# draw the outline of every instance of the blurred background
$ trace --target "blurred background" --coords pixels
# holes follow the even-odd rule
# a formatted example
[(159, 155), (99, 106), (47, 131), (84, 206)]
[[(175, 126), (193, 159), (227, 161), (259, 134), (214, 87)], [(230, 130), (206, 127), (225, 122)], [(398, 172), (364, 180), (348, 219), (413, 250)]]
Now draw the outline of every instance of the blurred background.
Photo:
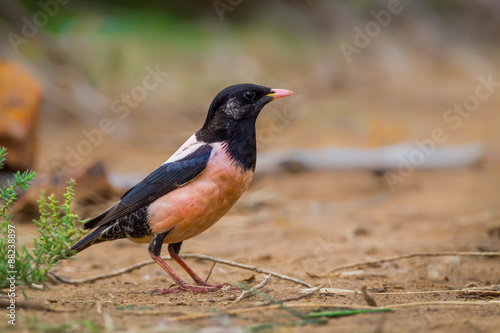
[[(202, 124), (211, 99), (223, 88), (234, 83), (250, 82), (297, 91), (297, 95), (272, 108), (286, 108), (291, 117), (279, 131), (259, 133), (260, 151), (288, 148), (315, 148), (328, 146), (371, 147), (431, 137), (433, 128), (442, 127), (448, 137), (446, 144), (480, 141), (493, 150), (499, 141), (496, 119), (500, 93), (493, 91), (473, 112), (445, 121), (447, 110), (474, 93), (480, 76), (499, 83), (498, 66), (500, 23), (500, 2), (496, 1), (313, 1), (193, 1), (181, 4), (158, 1), (23, 1), (5, 0), (0, 5), (1, 55), (4, 77), (10, 76), (7, 63), (28, 75), (25, 82), (17, 75), (3, 83), (7, 90), (13, 81), (21, 80), (21, 90), (39, 110), (35, 131), (27, 131), (25, 135), (36, 138), (35, 156), (25, 166), (43, 173), (73, 171), (91, 160), (103, 160), (115, 173), (149, 170), (173, 151)], [(263, 112), (258, 127), (267, 128), (275, 116), (273, 112)]]
[[(287, 149), (304, 149), (320, 160), (325, 148), (356, 148), (356, 156), (369, 156), (376, 165), (390, 146), (405, 143), (417, 157), (430, 158), (428, 152), (456, 144), (456, 150), (444, 154), (445, 166), (417, 170), (420, 163), (405, 163), (396, 155), (390, 168), (375, 167), (362, 158), (353, 169), (321, 167), (313, 171), (300, 163), (277, 160), (278, 172), (268, 173), (262, 171), (243, 198), (221, 222), (185, 245), (184, 249), (267, 267), (325, 286), (330, 280), (320, 274), (338, 265), (415, 251), (499, 251), (500, 245), (500, 1), (480, 0), (411, 1), (407, 0), (356, 1), (300, 0), (265, 1), (227, 0), (171, 2), (164, 1), (4, 0), (0, 1), (0, 146), (8, 146), (8, 170), (33, 169), (38, 173), (36, 192), (16, 206), (35, 214), (39, 189), (58, 192), (68, 177), (77, 178), (77, 210), (83, 219), (108, 206), (128, 188), (167, 159), (190, 135), (201, 127), (212, 98), (227, 85), (248, 82), (296, 91), (296, 95), (268, 104), (257, 121), (258, 151), (272, 157)], [(466, 261), (384, 267), (386, 275), (333, 277), (336, 287), (357, 288), (364, 282), (407, 289), (434, 288), (430, 280), (458, 286), (470, 281), (498, 284), (498, 266)], [(145, 244), (141, 252), (135, 244), (119, 241), (94, 247), (79, 255), (78, 271), (65, 261), (60, 272), (73, 277), (95, 274), (148, 258)], [(137, 281), (126, 287), (137, 292), (158, 287), (157, 276), (149, 282), (141, 278), (148, 270), (123, 277), (123, 281)], [(214, 272), (216, 282), (246, 278), (235, 270), (228, 273)], [(98, 256), (103, 250), (119, 249), (125, 255), (112, 258)], [(445, 160), (463, 159), (458, 167), (448, 168)], [(450, 312), (452, 324), (469, 318)], [(105, 281), (94, 288), (119, 288)], [(196, 271), (210, 268), (196, 262)], [(344, 162), (342, 155), (335, 155), (334, 162)], [(400, 318), (406, 326), (408, 315)]]
[[(499, 66), (500, 2), (496, 1), (291, 1), (193, 1), (181, 4), (156, 1), (70, 1), (65, 0), (27, 1), (4, 0), (0, 5), (0, 100), (1, 110), (0, 143), (9, 148), (8, 169), (35, 169), (43, 188), (75, 177), (80, 184), (77, 192), (84, 202), (99, 203), (117, 196), (159, 165), (201, 126), (212, 98), (224, 87), (236, 83), (249, 82), (297, 91), (296, 96), (271, 104), (261, 115), (257, 125), (259, 152), (274, 152), (285, 149), (316, 150), (331, 147), (367, 149), (405, 143), (421, 154), (446, 145), (478, 143), (473, 159), (463, 162), (464, 166), (488, 167), (491, 172), (483, 184), (488, 190), (479, 201), (489, 209), (497, 208), (498, 192), (493, 184), (498, 180), (500, 80)], [(382, 170), (361, 163), (356, 169), (368, 169), (380, 177), (331, 172), (303, 177), (315, 184), (314, 177), (326, 177), (307, 191), (297, 185), (300, 200), (315, 201), (345, 200), (413, 188), (416, 179), (397, 158), (390, 179)], [(467, 208), (472, 184), (459, 185), (458, 174), (444, 172), (457, 198), (447, 201), (446, 207), (471, 214), (479, 208)], [(420, 193), (419, 200), (439, 203)], [(459, 149), (451, 153), (451, 159), (461, 155)], [(305, 171), (293, 166), (284, 171)], [(297, 177), (291, 177), (286, 182), (297, 182)]]

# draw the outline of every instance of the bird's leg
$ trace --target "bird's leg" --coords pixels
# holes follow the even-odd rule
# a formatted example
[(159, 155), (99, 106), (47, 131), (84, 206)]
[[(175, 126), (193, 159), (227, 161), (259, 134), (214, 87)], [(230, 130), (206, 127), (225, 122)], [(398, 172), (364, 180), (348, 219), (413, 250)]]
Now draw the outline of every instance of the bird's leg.
[(161, 249), (163, 241), (166, 236), (168, 232), (165, 233), (159, 234), (154, 236), (149, 246), (148, 250), (150, 255), (152, 259), (162, 267), (169, 275), (174, 281), (177, 284), (178, 288), (172, 288), (167, 289), (161, 288), (156, 289), (151, 293), (159, 292), (163, 294), (179, 292), (182, 288), (188, 286), (166, 263), (160, 256), (161, 254)]
[(187, 272), (196, 283), (198, 285), (203, 286), (207, 286), (209, 285), (205, 283), (205, 281), (200, 278), (186, 263), (179, 255), (180, 247), (181, 249), (182, 242), (178, 242), (180, 243), (170, 244), (168, 246), (168, 250), (171, 257), (174, 260)]
[(220, 285), (212, 286), (207, 284), (192, 271), (174, 250), (180, 250), (180, 243), (173, 244), (172, 250), (169, 244), (169, 252), (174, 260), (178, 262), (195, 281), (199, 286), (190, 286), (185, 282), (174, 272), (172, 268), (168, 266), (164, 260), (160, 257), (163, 241), (168, 232), (165, 233), (159, 234), (154, 236), (148, 248), (151, 258), (163, 268), (179, 287), (167, 289), (163, 288), (154, 289), (152, 293), (170, 294), (178, 292), (182, 290), (186, 290), (194, 292), (206, 292), (220, 289), (225, 285)]
[[(175, 260), (191, 277), (195, 281), (197, 285), (204, 288), (208, 290), (215, 290), (220, 289), (229, 284), (211, 285), (207, 283), (196, 274), (179, 255), (180, 250), (182, 242), (173, 244), (169, 244), (168, 248), (171, 258)], [(238, 288), (230, 288), (233, 289), (240, 289)]]

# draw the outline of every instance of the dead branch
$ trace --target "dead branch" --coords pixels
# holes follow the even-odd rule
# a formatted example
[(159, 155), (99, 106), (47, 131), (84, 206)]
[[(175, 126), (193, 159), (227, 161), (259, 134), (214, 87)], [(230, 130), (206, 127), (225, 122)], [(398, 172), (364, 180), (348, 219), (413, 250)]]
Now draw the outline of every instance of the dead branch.
[(370, 266), (379, 265), (385, 263), (390, 262), (417, 257), (426, 257), (449, 256), (476, 257), (491, 258), (496, 257), (500, 257), (500, 252), (439, 252), (419, 253), (417, 252), (398, 256), (375, 260), (366, 261), (337, 267), (326, 272), (325, 275), (348, 269), (358, 268), (362, 266)]
[[(184, 254), (180, 256), (185, 259), (194, 259), (205, 260), (243, 269), (252, 271), (263, 274), (267, 274), (283, 280), (288, 281), (311, 288), (315, 288), (313, 285), (299, 279), (291, 277), (254, 266), (247, 265), (226, 260), (215, 257), (199, 254)], [(69, 279), (61, 276), (53, 272), (49, 272), (50, 277), (60, 282), (71, 284), (76, 284), (85, 283), (116, 276), (133, 271), (147, 265), (154, 263), (154, 260), (147, 260), (115, 271), (86, 278), (78, 279)], [(163, 256), (162, 259), (167, 260), (171, 260), (171, 256)]]

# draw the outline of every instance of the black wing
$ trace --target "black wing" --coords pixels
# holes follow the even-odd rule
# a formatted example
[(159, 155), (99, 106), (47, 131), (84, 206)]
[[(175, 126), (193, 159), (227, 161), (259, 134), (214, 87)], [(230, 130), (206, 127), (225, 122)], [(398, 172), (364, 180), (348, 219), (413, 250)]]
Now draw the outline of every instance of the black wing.
[(124, 194), (120, 201), (84, 225), (85, 230), (100, 226), (124, 216), (136, 210), (141, 207), (148, 205), (160, 197), (186, 184), (194, 179), (205, 169), (212, 150), (211, 145), (203, 145), (190, 154), (179, 160), (164, 164), (154, 171), (139, 183)]

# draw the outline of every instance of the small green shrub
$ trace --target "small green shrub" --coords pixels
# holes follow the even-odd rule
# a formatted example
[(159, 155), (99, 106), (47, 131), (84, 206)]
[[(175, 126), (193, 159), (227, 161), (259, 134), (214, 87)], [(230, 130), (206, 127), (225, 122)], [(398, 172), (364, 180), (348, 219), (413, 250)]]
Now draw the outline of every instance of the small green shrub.
[[(26, 171), (22, 173), (18, 171), (14, 175), (13, 180), (8, 182), (6, 186), (0, 188), (0, 262), (0, 289), (8, 288), (11, 282), (6, 278), (15, 275), (15, 283), (33, 288), (40, 288), (46, 285), (48, 271), (63, 257), (68, 255), (72, 245), (86, 233), (79, 225), (83, 223), (76, 214), (72, 213), (70, 206), (74, 196), (73, 188), (75, 184), (74, 180), (69, 180), (64, 197), (64, 202), (60, 205), (52, 193), (47, 198), (42, 190), (39, 200), (40, 219), (32, 221), (38, 226), (38, 234), (33, 240), (33, 247), (31, 251), (23, 244), (19, 246), (16, 235), (19, 231), (13, 223), (11, 209), (18, 197), (19, 191), (27, 189), (36, 175), (34, 171)], [(0, 148), (0, 169), (2, 168), (6, 153), (5, 148)]]

